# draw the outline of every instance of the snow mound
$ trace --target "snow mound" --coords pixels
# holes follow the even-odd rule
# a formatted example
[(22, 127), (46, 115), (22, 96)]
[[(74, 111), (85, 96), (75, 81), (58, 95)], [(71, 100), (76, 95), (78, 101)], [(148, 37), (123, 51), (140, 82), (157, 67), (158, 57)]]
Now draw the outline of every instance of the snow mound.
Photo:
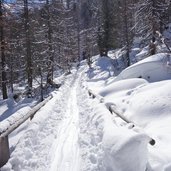
[[(98, 135), (94, 134), (92, 137), (91, 143), (94, 144), (99, 144), (99, 148), (101, 145), (103, 150), (102, 152), (100, 148), (95, 152), (100, 156), (98, 157), (103, 157), (103, 158), (99, 160), (103, 160), (103, 167), (96, 170), (98, 171), (102, 170), (102, 171), (106, 170), (107, 171), (143, 171), (147, 168), (148, 162), (148, 143), (150, 139), (149, 136), (144, 133), (137, 133), (136, 131), (128, 129), (126, 126), (121, 127), (116, 125), (114, 120), (113, 122), (112, 117), (113, 116), (108, 113), (110, 112), (106, 110), (105, 106), (101, 104), (97, 104), (97, 103), (98, 102), (94, 101), (92, 103), (96, 112), (92, 115), (85, 116), (89, 118), (89, 119), (92, 124), (95, 125), (94, 131), (90, 132), (93, 133), (95, 130), (98, 131)], [(105, 153), (102, 156), (101, 153)], [(92, 156), (91, 158), (91, 163), (92, 161)]]
[(134, 94), (130, 97), (129, 104), (130, 104), (128, 109), (130, 114), (134, 115), (134, 119), (138, 117), (140, 121), (140, 118), (154, 117), (156, 119), (159, 117), (163, 116), (164, 117), (170, 115), (171, 107), (171, 100), (170, 102), (171, 96), (170, 88), (171, 86), (171, 82), (170, 80), (166, 81), (168, 80), (164, 81), (149, 84), (145, 86), (138, 89), (134, 90)]
[(143, 84), (147, 84), (148, 82), (146, 80), (138, 78), (134, 78), (132, 79), (127, 80), (123, 80), (116, 82), (112, 81), (114, 82), (112, 82), (108, 85), (103, 88), (99, 93), (100, 95), (104, 97), (113, 93), (117, 93), (123, 91), (132, 89)]
[[(148, 136), (147, 136), (140, 132), (140, 134), (126, 130), (125, 126), (121, 122), (122, 128), (118, 127), (118, 119), (114, 115), (112, 116), (115, 124), (112, 125), (111, 121), (105, 121), (103, 128), (103, 140), (102, 140), (104, 151), (104, 163), (108, 171), (138, 171), (147, 169), (149, 171), (153, 170), (158, 171), (171, 171), (171, 150), (170, 146), (171, 138), (170, 136), (171, 132), (171, 117), (170, 113), (171, 109), (171, 93), (170, 89), (171, 85), (171, 69), (170, 65), (171, 61), (171, 55), (164, 53), (160, 53), (149, 57), (133, 65), (122, 71), (122, 73), (115, 78), (113, 77), (96, 80), (89, 78), (88, 85), (91, 90), (97, 94), (101, 95), (104, 99), (104, 103), (107, 105), (112, 103), (115, 104), (117, 111), (136, 124), (137, 123)], [(148, 137), (149, 136), (155, 140), (156, 144), (153, 146), (147, 146)], [(137, 131), (137, 127), (131, 130)], [(99, 77), (94, 74), (94, 78)], [(101, 71), (105, 71), (102, 68)]]
[(101, 80), (109, 78), (109, 77), (114, 75), (114, 67), (112, 63), (112, 59), (108, 57), (98, 57), (100, 58), (96, 58), (93, 63), (92, 66), (93, 69), (90, 69), (89, 72), (89, 78), (93, 79), (94, 80), (99, 80), (99, 79)]
[(117, 77), (115, 80), (116, 81), (124, 79), (133, 78), (143, 78), (149, 81), (150, 82), (154, 82), (169, 79), (171, 79), (171, 69), (170, 65), (171, 59), (171, 55), (165, 53), (161, 53), (149, 57), (139, 62), (138, 62), (122, 71)]
[(111, 130), (104, 131), (107, 132), (105, 133), (103, 138), (103, 142), (105, 151), (105, 159), (104, 161), (106, 165), (108, 170), (113, 171), (134, 171), (132, 170), (141, 171), (145, 171), (147, 166), (148, 160), (148, 154), (147, 145), (149, 141), (149, 137), (147, 135), (143, 134), (137, 134), (137, 133), (124, 128), (115, 128), (115, 130), (113, 130), (111, 135), (109, 135), (111, 131)]

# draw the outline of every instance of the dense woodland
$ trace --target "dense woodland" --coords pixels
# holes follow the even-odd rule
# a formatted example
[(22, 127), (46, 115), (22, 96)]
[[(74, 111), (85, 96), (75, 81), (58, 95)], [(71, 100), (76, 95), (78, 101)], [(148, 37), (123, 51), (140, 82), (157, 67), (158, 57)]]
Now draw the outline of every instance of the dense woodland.
[[(0, 71), (0, 79), (3, 99), (8, 98), (8, 94), (14, 90), (14, 84), (24, 85), (30, 90), (32, 90), (33, 82), (37, 81), (42, 88), (48, 85), (52, 85), (53, 81), (54, 71), (61, 69), (65, 72), (70, 72), (71, 62), (79, 62), (83, 59), (88, 59), (89, 63), (92, 55), (100, 54), (102, 56), (107, 56), (109, 50), (120, 48), (125, 52), (125, 67), (130, 65), (129, 53), (136, 40), (139, 40), (139, 46), (144, 47), (156, 41), (156, 31), (161, 33), (167, 29), (169, 21), (171, 23), (171, 5), (170, 0), (51, 0), (42, 1), (26, 0), (19, 0), (11, 2), (0, 0), (0, 41), (1, 45), (0, 56), (1, 60)], [(150, 53), (155, 54), (155, 46)]]

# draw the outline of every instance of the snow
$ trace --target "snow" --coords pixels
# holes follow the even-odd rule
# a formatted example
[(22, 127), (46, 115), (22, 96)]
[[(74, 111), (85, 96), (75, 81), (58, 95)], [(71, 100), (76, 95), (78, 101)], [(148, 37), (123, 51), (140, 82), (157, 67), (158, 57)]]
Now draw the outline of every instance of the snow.
[(22, 110), (24, 110), (24, 108), (29, 108), (29, 109), (33, 106), (34, 106), (36, 102), (31, 100), (32, 99), (23, 99), (18, 103), (16, 103), (14, 99), (10, 97), (10, 98), (4, 101), (5, 102), (1, 104), (0, 117), (0, 121), (4, 121), (3, 120), (8, 118), (13, 114), (21, 109)]
[(64, 120), (61, 122), (63, 122), (58, 132), (58, 137), (57, 142), (54, 142), (54, 146), (53, 144), (55, 151), (56, 151), (50, 171), (58, 170), (60, 171), (75, 170), (79, 170), (80, 168), (79, 148), (78, 141), (79, 129), (79, 110), (77, 104), (76, 92), (76, 88), (78, 80), (77, 81), (77, 82), (72, 85), (71, 91), (68, 97), (69, 97), (68, 101), (71, 102), (67, 104), (66, 108), (66, 112)]
[[(78, 69), (73, 67), (71, 74), (66, 76), (60, 89), (53, 92), (53, 98), (44, 106), (40, 109), (31, 121), (27, 121), (12, 133), (9, 137), (11, 156), (6, 165), (1, 168), (1, 171), (75, 171), (171, 171), (171, 125), (170, 127), (171, 118), (170, 114), (171, 108), (171, 96), (170, 89), (171, 85), (170, 74), (170, 69), (167, 63), (170, 59), (167, 54), (161, 53), (145, 59), (124, 70), (121, 74), (114, 78), (115, 70), (113, 66), (113, 62), (110, 58), (104, 57), (100, 58), (97, 56), (93, 58), (92, 69), (89, 69), (84, 60)], [(107, 108), (110, 104), (114, 105), (118, 112), (133, 122), (128, 124), (115, 114), (111, 114)], [(9, 119), (13, 120), (13, 117), (21, 117), (24, 112), (25, 108), (19, 108), (13, 115), (1, 122), (0, 129), (3, 123), (8, 123)], [(88, 89), (90, 89), (101, 98), (91, 98), (88, 94)], [(153, 138), (156, 142), (155, 146), (151, 146), (149, 142)], [(3, 111), (5, 111), (5, 103), (2, 103), (3, 107)], [(143, 78), (138, 78), (140, 73)], [(98, 99), (104, 98), (103, 102)]]
[(116, 79), (116, 81), (129, 78), (143, 78), (149, 81), (150, 82), (159, 81), (169, 79), (171, 78), (171, 69), (170, 65), (171, 57), (169, 54), (161, 53), (162, 54), (157, 54), (140, 61), (122, 71), (118, 76)]
[(136, 53), (136, 57), (137, 61), (138, 61), (142, 60), (148, 56), (149, 56), (149, 46), (144, 47), (137, 55)]
[[(140, 152), (137, 154), (141, 154), (145, 157), (148, 153), (148, 170), (163, 171), (170, 169), (171, 157), (170, 144), (171, 140), (170, 137), (171, 129), (170, 124), (171, 118), (170, 114), (171, 98), (170, 89), (171, 85), (170, 76), (170, 69), (167, 65), (167, 61), (171, 59), (165, 54), (157, 54), (141, 61), (133, 65), (126, 69), (116, 78), (111, 78), (103, 82), (103, 84), (96, 82), (89, 84), (90, 80), (87, 85), (95, 92), (100, 95), (104, 98), (106, 104), (114, 104), (119, 112), (130, 120), (142, 127), (139, 129), (152, 138), (155, 139), (156, 143), (154, 147), (148, 146), (149, 151), (144, 154)], [(125, 153), (124, 155), (118, 156), (122, 158), (122, 161), (125, 161), (128, 157), (125, 160)], [(107, 164), (114, 163), (110, 168), (115, 168), (115, 163), (110, 161)], [(144, 78), (137, 78), (140, 73), (140, 71), (143, 72), (142, 77)], [(146, 77), (144, 77), (145, 74), (149, 75), (152, 79), (150, 80)], [(155, 73), (150, 71), (156, 67)], [(123, 131), (119, 131), (119, 135), (121, 135)], [(133, 128), (134, 131), (137, 131), (137, 128)], [(131, 158), (129, 157), (129, 162), (131, 162)], [(119, 170), (120, 166), (119, 168), (113, 170)], [(126, 146), (131, 148), (130, 145)], [(107, 141), (111, 143), (111, 140)], [(137, 146), (134, 144), (135, 148)], [(110, 151), (112, 148), (110, 146)], [(121, 142), (118, 144), (121, 145)], [(136, 164), (131, 165), (130, 167)], [(124, 149), (123, 147), (120, 149)]]
[(171, 22), (170, 24), (169, 22), (168, 27), (164, 32), (163, 34), (165, 38), (166, 43), (170, 46), (171, 44)]

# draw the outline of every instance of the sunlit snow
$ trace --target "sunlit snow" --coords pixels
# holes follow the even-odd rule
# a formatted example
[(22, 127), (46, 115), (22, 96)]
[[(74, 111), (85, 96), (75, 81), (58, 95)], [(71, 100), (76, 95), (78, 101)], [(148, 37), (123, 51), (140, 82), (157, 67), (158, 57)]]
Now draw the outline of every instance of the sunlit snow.
[[(106, 57), (100, 58), (97, 56), (93, 58), (92, 69), (89, 69), (85, 61), (81, 62), (81, 67), (72, 69), (72, 74), (65, 76), (65, 80), (62, 86), (57, 90), (52, 93), (53, 98), (43, 107), (37, 113), (32, 120), (25, 123), (9, 136), (11, 156), (7, 164), (1, 168), (1, 171), (171, 171), (171, 117), (170, 113), (171, 109), (171, 93), (170, 89), (171, 85), (171, 70), (169, 64), (170, 57), (165, 54), (158, 54), (133, 65), (122, 72), (116, 77), (112, 61), (111, 59)], [(135, 126), (126, 123), (115, 115), (110, 113), (106, 106), (113, 103), (119, 112), (133, 122)], [(16, 112), (6, 120), (1, 121), (0, 129), (3, 129), (4, 125), (9, 123), (16, 115), (20, 116), (25, 113), (27, 109), (23, 108)], [(90, 89), (104, 99), (103, 103), (97, 98), (94, 99), (88, 96), (88, 89)], [(149, 142), (152, 138), (157, 142), (153, 147)], [(9, 108), (3, 103), (3, 109), (2, 114)]]

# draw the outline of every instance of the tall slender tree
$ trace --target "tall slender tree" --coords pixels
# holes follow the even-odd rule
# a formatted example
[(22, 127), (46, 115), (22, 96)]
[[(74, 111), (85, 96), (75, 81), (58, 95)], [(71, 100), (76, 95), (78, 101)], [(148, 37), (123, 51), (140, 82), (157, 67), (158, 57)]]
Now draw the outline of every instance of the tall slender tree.
[(26, 63), (27, 67), (26, 65), (27, 68), (26, 68), (28, 83), (29, 88), (32, 88), (33, 76), (33, 66), (32, 61), (31, 46), (31, 42), (30, 38), (31, 36), (30, 29), (29, 14), (28, 0), (24, 0), (24, 20), (25, 20), (24, 24), (25, 30), (26, 46), (26, 57), (27, 65)]
[(1, 70), (2, 76), (2, 89), (3, 99), (7, 99), (8, 98), (7, 91), (7, 81), (6, 68), (6, 64), (5, 49), (5, 44), (4, 29), (4, 21), (3, 6), (3, 0), (0, 0), (0, 34), (1, 38), (0, 36), (1, 49), (0, 47), (1, 53), (1, 68), (2, 72)]
[(50, 6), (49, 0), (46, 0), (46, 4), (47, 20), (47, 27), (48, 31), (47, 29), (48, 46), (48, 53), (49, 57), (48, 62), (48, 69), (49, 67), (47, 78), (47, 83), (52, 84), (53, 80), (53, 76), (54, 60), (54, 56), (52, 44), (52, 30), (51, 21)]

